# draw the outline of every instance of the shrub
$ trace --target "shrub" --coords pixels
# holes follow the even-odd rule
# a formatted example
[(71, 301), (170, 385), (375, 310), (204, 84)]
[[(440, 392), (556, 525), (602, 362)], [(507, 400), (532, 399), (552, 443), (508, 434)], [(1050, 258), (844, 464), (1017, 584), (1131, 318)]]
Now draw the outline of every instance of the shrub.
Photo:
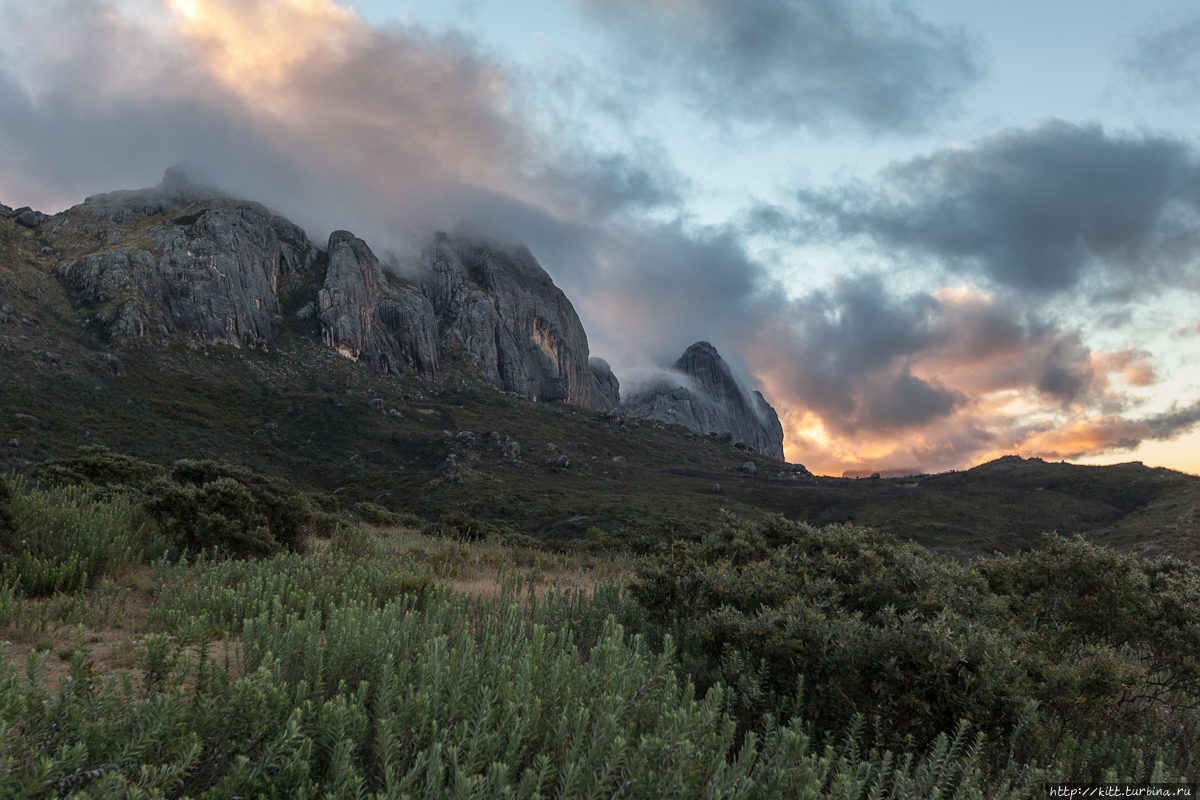
[(37, 596), (82, 590), (102, 576), (160, 553), (163, 548), (146, 528), (144, 514), (139, 507), (119, 498), (103, 501), (94, 500), (85, 487), (67, 486), (44, 492), (29, 491), (19, 479), (13, 488), (6, 483), (11, 524), (0, 532), (0, 583), (10, 582), (25, 596)]
[(215, 548), (232, 555), (268, 555), (281, 549), (302, 552), (315, 521), (314, 513), (302, 494), (283, 479), (260, 476), (246, 468), (213, 461), (182, 460), (175, 463), (169, 475), (157, 478), (145, 488), (145, 508), (179, 544), (192, 550)]
[(510, 533), (507, 528), (502, 530), (498, 527), (471, 517), (463, 512), (454, 512), (442, 516), (435, 522), (426, 523), (422, 529), (423, 533), (427, 535), (470, 541), (482, 540), (495, 533)]
[(421, 526), (422, 520), (414, 514), (408, 513), (398, 513), (392, 512), (377, 504), (368, 502), (359, 502), (354, 507), (354, 513), (362, 520), (370, 524), (382, 527), (416, 527)]
[[(758, 526), (729, 516), (700, 542), (676, 541), (641, 571), (630, 591), (680, 638), (682, 663), (702, 687), (722, 683), (735, 689), (731, 696), (737, 718), (752, 728), (764, 714), (801, 714), (828, 731), (843, 728), (860, 714), (886, 732), (888, 743), (900, 743), (910, 736), (925, 745), (940, 732), (951, 733), (959, 719), (967, 718), (989, 735), (1003, 735), (1014, 725), (1020, 706), (1011, 697), (1020, 672), (1012, 667), (1012, 647), (994, 624), (998, 606), (977, 574), (941, 559), (916, 545), (847, 526), (819, 529), (772, 516)], [(802, 678), (809, 689), (800, 698), (795, 691)]]
[(309, 503), (314, 509), (335, 515), (339, 512), (340, 506), (336, 495), (321, 492), (311, 491), (304, 494)]
[(78, 455), (68, 458), (47, 460), (33, 468), (33, 475), (42, 484), (47, 486), (88, 485), (99, 487), (129, 487), (140, 490), (165, 471), (161, 466), (139, 460), (130, 456), (111, 452), (107, 447), (96, 445), (79, 447)]
[(1122, 716), (1129, 725), (1138, 725), (1152, 703), (1187, 708), (1200, 707), (1200, 664), (1194, 655), (1200, 651), (1200, 567), (1167, 557), (1147, 564), (1080, 540), (1050, 534), (1039, 549), (1014, 556), (983, 560), (977, 565), (993, 593), (1004, 596), (1021, 628), (1028, 632), (1029, 671), (1038, 701), (1068, 725)]

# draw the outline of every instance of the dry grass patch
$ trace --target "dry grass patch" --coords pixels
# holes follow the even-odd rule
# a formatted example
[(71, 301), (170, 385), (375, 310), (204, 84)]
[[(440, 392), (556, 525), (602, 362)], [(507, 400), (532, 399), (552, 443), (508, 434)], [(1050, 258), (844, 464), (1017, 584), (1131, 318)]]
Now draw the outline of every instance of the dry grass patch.
[(495, 540), (459, 541), (426, 535), (415, 529), (370, 527), (366, 530), (378, 540), (390, 556), (428, 567), (436, 579), (461, 593), (484, 600), (497, 600), (511, 593), (528, 597), (531, 588), (535, 597), (541, 598), (552, 592), (584, 591), (589, 597), (600, 583), (623, 583), (633, 571), (637, 558), (628, 554), (582, 555), (555, 554), (524, 547), (512, 547)]
[(44, 675), (49, 685), (54, 685), (69, 672), (71, 656), (78, 650), (85, 651), (97, 672), (105, 675), (134, 669), (137, 644), (148, 630), (147, 618), (155, 597), (153, 570), (145, 564), (130, 568), (115, 579), (105, 578), (95, 587), (85, 592), (73, 594), (61, 594), (45, 598), (7, 599), (0, 629), (0, 640), (8, 643), (2, 664), (25, 665), (31, 651), (46, 655)]

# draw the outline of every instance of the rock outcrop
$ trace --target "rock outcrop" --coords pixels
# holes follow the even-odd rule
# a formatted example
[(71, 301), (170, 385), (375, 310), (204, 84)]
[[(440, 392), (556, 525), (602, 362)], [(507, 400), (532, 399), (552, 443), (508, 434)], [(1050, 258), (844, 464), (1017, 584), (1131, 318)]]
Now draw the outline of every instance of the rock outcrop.
[(619, 382), (603, 360), (589, 358), (587, 338), (575, 309), (527, 248), (437, 234), (425, 253), (418, 281), (387, 273), (366, 243), (347, 231), (334, 231), (323, 254), (301, 228), (257, 203), (237, 200), (213, 188), (193, 183), (179, 170), (168, 170), (161, 184), (151, 189), (97, 195), (53, 218), (0, 206), (0, 215), (16, 219), (23, 213), (38, 228), (58, 261), (57, 273), (84, 325), (102, 339), (123, 347), (183, 341), (263, 346), (277, 338), (281, 317), (279, 279), (325, 266), (323, 286), (295, 315), (317, 321), (323, 343), (385, 375), (415, 372), (434, 376), (444, 356), (466, 359), (483, 381), (535, 401), (563, 401), (606, 411), (619, 404)]
[(622, 407), (630, 416), (684, 426), (694, 431), (707, 434), (765, 455), (780, 459), (784, 459), (782, 426), (775, 411), (757, 391), (749, 392), (734, 377), (728, 365), (709, 342), (697, 342), (687, 349), (670, 371), (635, 391), (622, 401)]
[(276, 291), (279, 275), (306, 268), (316, 262), (317, 249), (298, 227), (274, 215), (258, 203), (236, 201), (208, 188), (190, 186), (182, 176), (170, 172), (156, 189), (99, 195), (42, 223), (44, 237), (68, 257), (57, 271), (92, 331), (123, 346), (185, 338), (205, 342), (262, 345), (275, 339), (280, 308)]
[(317, 309), (323, 342), (348, 358), (363, 362), (382, 374), (401, 374), (408, 368), (428, 376), (437, 372), (439, 351), (438, 324), (432, 304), (419, 290), (385, 274), (378, 259), (363, 240), (346, 231), (337, 231), (330, 235), (328, 246), (328, 264), (324, 285), (318, 294)]
[(620, 403), (620, 387), (619, 382), (608, 363), (600, 358), (592, 357), (587, 361), (594, 381), (592, 408), (602, 411), (609, 411), (618, 407)]
[(483, 381), (536, 401), (560, 401), (606, 410), (612, 390), (601, 387), (589, 361), (587, 338), (574, 307), (525, 246), (504, 247), (472, 239), (454, 239), (439, 232), (424, 255), (421, 286), (443, 323), (446, 339), (473, 361)]

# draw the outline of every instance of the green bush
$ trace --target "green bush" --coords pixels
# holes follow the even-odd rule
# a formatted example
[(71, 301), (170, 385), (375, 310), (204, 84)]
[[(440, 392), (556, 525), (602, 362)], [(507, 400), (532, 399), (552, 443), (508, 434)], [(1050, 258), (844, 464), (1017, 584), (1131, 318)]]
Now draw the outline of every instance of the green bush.
[(312, 491), (305, 493), (305, 498), (314, 509), (336, 515), (340, 509), (340, 505), (336, 496), (322, 492)]
[(422, 526), (422, 520), (416, 515), (409, 513), (396, 513), (374, 503), (366, 502), (359, 502), (354, 507), (354, 514), (367, 523), (381, 527), (406, 527), (415, 528)]
[(230, 555), (245, 556), (269, 555), (281, 549), (302, 552), (317, 520), (311, 507), (302, 494), (283, 479), (260, 476), (246, 468), (213, 461), (182, 460), (175, 463), (169, 475), (156, 478), (145, 487), (145, 509), (177, 543), (193, 551), (215, 548)]
[(508, 534), (513, 532), (506, 526), (496, 526), (471, 517), (464, 512), (453, 512), (442, 516), (435, 522), (426, 523), (422, 528), (422, 532), (427, 535), (469, 541), (483, 540), (494, 534)]
[[(999, 604), (987, 595), (985, 582), (971, 570), (942, 560), (919, 546), (847, 526), (818, 529), (772, 516), (758, 526), (729, 517), (700, 542), (675, 542), (642, 570), (631, 590), (634, 597), (680, 638), (682, 663), (702, 687), (722, 683), (733, 688), (734, 712), (747, 727), (767, 713), (800, 715), (826, 730), (841, 730), (859, 714), (886, 734), (888, 745), (912, 739), (924, 745), (939, 733), (951, 733), (959, 720), (968, 719), (989, 735), (1003, 737), (1014, 725), (1022, 707), (1014, 694), (1022, 673), (1014, 666), (1012, 644), (995, 625)], [(801, 679), (808, 691), (796, 694)]]
[(91, 445), (80, 447), (76, 456), (60, 459), (50, 459), (34, 467), (33, 476), (44, 486), (90, 485), (100, 487), (127, 487), (140, 490), (165, 471), (160, 465), (142, 461), (127, 455), (114, 453), (104, 446)]
[(160, 634), (147, 635), (137, 655), (143, 681), (97, 680), (84, 652), (73, 656), (69, 678), (53, 689), (40, 677), (45, 658), (32, 657), (25, 674), (13, 665), (0, 674), (0, 730), (8, 730), (0, 788), (2, 796), (59, 796), (84, 790), (91, 796), (477, 798), (591, 797), (662, 798), (754, 797), (763, 800), (817, 797), (905, 799), (950, 796), (1021, 800), (1039, 790), (1040, 770), (1028, 770), (994, 782), (981, 771), (979, 743), (964, 724), (920, 755), (865, 751), (855, 730), (830, 747), (821, 746), (800, 723), (774, 724), (738, 743), (719, 687), (700, 697), (673, 669), (671, 647), (657, 655), (610, 620), (587, 645), (525, 617), (515, 605), (484, 612), (470, 600), (439, 594), (420, 612), (410, 596), (384, 603), (345, 601), (329, 614), (297, 614), (279, 602), (244, 622), (239, 646), (215, 659), (204, 646), (194, 654)]
[(819, 529), (772, 516), (755, 525), (728, 516), (698, 541), (675, 541), (640, 569), (630, 594), (646, 608), (659, 632), (672, 632), (679, 642), (681, 665), (701, 687), (727, 685), (730, 710), (746, 729), (755, 729), (766, 715), (801, 716), (828, 733), (843, 729), (861, 715), (881, 745), (895, 746), (909, 740), (924, 746), (965, 719), (995, 742), (1012, 736), (1032, 703), (1039, 709), (1026, 723), (1019, 755), (1043, 760), (1059, 750), (1066, 734), (1114, 733), (1113, 749), (1133, 735), (1180, 754), (1200, 743), (1187, 729), (1188, 709), (1200, 705), (1200, 582), (1195, 566), (1169, 561), (1146, 565), (1085, 543), (1050, 537), (1045, 548), (1014, 558), (984, 559), (968, 567), (946, 561), (916, 545), (850, 526)]
[(1042, 546), (1032, 552), (980, 561), (978, 567), (993, 593), (1003, 596), (1026, 639), (1027, 674), (1032, 684), (1031, 694), (1066, 727), (1092, 726), (1101, 719), (1109, 726), (1122, 722), (1134, 729), (1165, 708), (1183, 709), (1200, 707), (1200, 573), (1197, 565), (1167, 558), (1146, 564), (1083, 541), (1048, 535)]

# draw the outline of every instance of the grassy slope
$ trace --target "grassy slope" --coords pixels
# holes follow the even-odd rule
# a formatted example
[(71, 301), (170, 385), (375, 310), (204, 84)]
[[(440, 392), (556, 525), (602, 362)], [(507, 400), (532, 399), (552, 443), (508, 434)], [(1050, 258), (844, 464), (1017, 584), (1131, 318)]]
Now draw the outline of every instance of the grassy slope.
[[(611, 530), (623, 525), (712, 518), (720, 507), (751, 517), (771, 511), (819, 523), (851, 521), (881, 528), (957, 557), (1029, 547), (1044, 530), (1074, 533), (1113, 529), (1119, 546), (1146, 539), (1163, 525), (1127, 515), (1143, 507), (1142, 515), (1174, 514), (1171, 497), (1200, 493), (1200, 479), (1133, 464), (1102, 468), (1027, 462), (999, 462), (962, 473), (901, 479), (782, 478), (773, 459), (747, 455), (681, 429), (642, 423), (627, 434), (598, 414), (571, 406), (528, 403), (469, 379), (450, 353), (443, 375), (432, 385), (412, 376), (396, 380), (379, 376), (319, 345), (314, 324), (296, 320), (293, 312), (313, 297), (322, 277), (316, 272), (291, 278), (279, 291), (285, 312), (282, 335), (270, 353), (219, 346), (196, 351), (182, 346), (122, 353), (123, 373), (115, 377), (97, 356), (106, 346), (81, 334), (48, 259), (38, 260), (39, 236), (0, 219), (0, 299), (39, 317), (36, 325), (0, 324), (0, 441), (20, 438), (21, 448), (0, 447), (0, 469), (23, 471), (41, 459), (71, 454), (80, 444), (100, 444), (164, 464), (182, 457), (223, 459), (290, 478), (303, 487), (338, 491), (344, 505), (368, 499), (430, 518), (457, 509), (544, 536), (579, 536), (592, 525)], [(493, 430), (521, 442), (524, 469), (498, 464), (498, 448), (485, 438)], [(1195, 523), (1160, 541), (1155, 552), (1195, 553)], [(449, 454), (468, 459), (460, 484), (447, 481), (441, 466)], [(370, 410), (368, 389), (405, 415), (402, 421)], [(565, 474), (544, 467), (543, 459), (565, 453), (573, 463)], [(480, 443), (469, 449), (444, 436), (473, 430)], [(49, 363), (34, 351), (52, 346), (63, 355), (60, 363)], [(735, 470), (745, 460), (757, 462), (758, 476), (744, 476)], [(13, 418), (19, 412), (42, 418), (36, 429)], [(373, 449), (383, 449), (387, 460), (377, 465), (363, 456)]]

